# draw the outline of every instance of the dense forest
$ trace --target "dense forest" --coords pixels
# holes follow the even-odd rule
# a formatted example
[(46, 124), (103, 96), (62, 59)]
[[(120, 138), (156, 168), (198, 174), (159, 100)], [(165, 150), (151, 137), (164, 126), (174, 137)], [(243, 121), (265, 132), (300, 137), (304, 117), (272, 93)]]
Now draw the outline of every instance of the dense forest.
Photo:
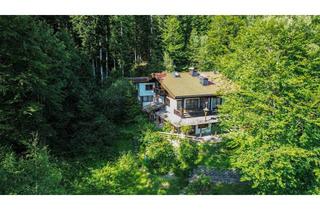
[[(0, 194), (320, 194), (320, 18), (316, 16), (0, 16)], [(145, 76), (152, 72), (171, 71), (186, 71), (191, 65), (202, 71), (220, 71), (237, 85), (238, 90), (225, 96), (223, 105), (219, 107), (221, 143), (196, 143), (187, 139), (173, 139), (180, 142), (175, 147), (168, 138), (176, 138), (161, 135), (160, 130), (150, 122), (140, 108), (134, 86), (125, 78), (135, 76)], [(235, 170), (241, 177), (241, 184), (213, 183), (204, 173), (191, 181), (190, 176), (199, 167), (213, 168), (217, 170)]]

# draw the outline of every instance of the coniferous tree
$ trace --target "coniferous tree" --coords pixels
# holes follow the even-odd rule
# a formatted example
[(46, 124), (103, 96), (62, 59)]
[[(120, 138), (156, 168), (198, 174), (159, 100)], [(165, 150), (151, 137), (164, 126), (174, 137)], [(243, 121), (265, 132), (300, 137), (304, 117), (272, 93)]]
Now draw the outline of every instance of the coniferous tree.
[(162, 36), (163, 42), (165, 47), (165, 51), (173, 61), (173, 63), (176, 68), (176, 70), (181, 70), (181, 69), (186, 67), (185, 65), (186, 53), (184, 48), (185, 44), (185, 40), (183, 35), (182, 30), (181, 24), (179, 20), (176, 16), (170, 16), (166, 18), (165, 23), (165, 28), (163, 29)]

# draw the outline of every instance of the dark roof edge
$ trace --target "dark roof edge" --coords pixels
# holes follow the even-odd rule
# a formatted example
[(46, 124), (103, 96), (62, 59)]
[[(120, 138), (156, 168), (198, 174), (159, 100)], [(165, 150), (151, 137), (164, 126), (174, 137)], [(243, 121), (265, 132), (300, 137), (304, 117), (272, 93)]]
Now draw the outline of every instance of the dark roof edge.
[(153, 81), (155, 80), (151, 77), (146, 76), (144, 77), (127, 77), (124, 79), (128, 79), (128, 80), (133, 82), (134, 83), (141, 83)]
[(176, 99), (189, 98), (205, 97), (207, 97), (222, 96), (218, 94), (198, 94), (196, 95), (189, 95), (175, 96)]

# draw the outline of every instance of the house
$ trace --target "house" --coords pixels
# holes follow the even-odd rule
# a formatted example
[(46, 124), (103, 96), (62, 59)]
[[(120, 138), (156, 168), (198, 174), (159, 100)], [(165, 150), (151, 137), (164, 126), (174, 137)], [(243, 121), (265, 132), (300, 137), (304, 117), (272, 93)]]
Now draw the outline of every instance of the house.
[(188, 126), (190, 135), (194, 135), (199, 136), (211, 134), (211, 129), (218, 121), (217, 112), (218, 106), (222, 104), (222, 96), (226, 88), (226, 84), (230, 84), (221, 74), (214, 72), (199, 72), (191, 68), (189, 72), (170, 72), (154, 73), (149, 77), (142, 79), (135, 78), (133, 82), (137, 85), (139, 99), (142, 104), (143, 110), (149, 114), (150, 118), (155, 121), (157, 125), (162, 126), (164, 122), (169, 122), (177, 133), (181, 132), (181, 127)]

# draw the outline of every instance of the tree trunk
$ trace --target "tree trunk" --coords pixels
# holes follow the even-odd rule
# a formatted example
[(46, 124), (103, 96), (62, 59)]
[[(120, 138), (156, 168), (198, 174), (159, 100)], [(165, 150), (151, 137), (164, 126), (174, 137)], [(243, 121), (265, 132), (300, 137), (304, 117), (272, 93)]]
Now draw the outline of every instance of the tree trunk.
[[(124, 77), (124, 69), (122, 67), (123, 53), (123, 47), (120, 48), (120, 53), (121, 53), (119, 57), (119, 61), (118, 64), (119, 62), (119, 67), (122, 72), (122, 76)], [(120, 35), (122, 41), (123, 39), (123, 28), (122, 21), (120, 21)]]
[(122, 67), (122, 62), (123, 61), (119, 60), (119, 67), (122, 72), (122, 76), (124, 77), (125, 76), (124, 69)]
[(152, 56), (152, 50), (153, 36), (153, 18), (151, 14), (150, 16), (150, 34), (149, 41), (150, 39), (149, 53), (149, 57), (151, 60)]
[(106, 69), (106, 72), (105, 77), (107, 78), (109, 75), (108, 61), (108, 52), (106, 49), (105, 63), (106, 61), (105, 65)]
[(123, 37), (123, 30), (122, 21), (120, 21), (120, 36)]
[(98, 72), (98, 60), (96, 54), (95, 57), (94, 61), (95, 65), (95, 70), (96, 80), (94, 81), (98, 82), (99, 78), (98, 74), (97, 70)]
[(93, 75), (94, 80), (96, 76), (95, 71), (95, 63), (93, 58), (92, 61), (92, 69), (93, 73), (92, 71)]
[(105, 48), (106, 50), (106, 77), (110, 74), (111, 70), (110, 65), (109, 67), (110, 55), (111, 57), (110, 48), (111, 33), (110, 16), (107, 16), (106, 27), (106, 34), (105, 38), (106, 44)]
[(103, 77), (104, 79), (103, 74), (103, 70), (102, 55), (102, 49), (100, 46), (100, 53), (99, 57), (100, 61), (100, 68), (101, 78), (101, 82), (103, 82)]
[(150, 33), (152, 36), (153, 32), (153, 18), (151, 14), (150, 16)]

